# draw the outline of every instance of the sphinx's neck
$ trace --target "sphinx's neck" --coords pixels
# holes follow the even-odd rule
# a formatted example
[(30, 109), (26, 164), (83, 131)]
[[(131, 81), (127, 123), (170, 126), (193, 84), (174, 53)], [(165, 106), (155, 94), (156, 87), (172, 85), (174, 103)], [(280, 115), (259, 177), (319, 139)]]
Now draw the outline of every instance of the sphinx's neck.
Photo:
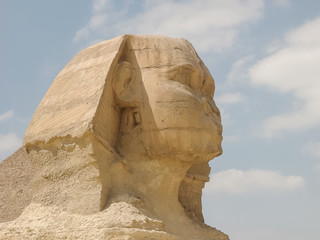
[(129, 193), (142, 200), (154, 215), (160, 219), (167, 218), (164, 220), (169, 220), (178, 214), (184, 214), (184, 210), (179, 201), (179, 189), (182, 182), (186, 175), (186, 173), (190, 167), (189, 163), (178, 161), (174, 159), (150, 159), (132, 158), (126, 160), (119, 165), (121, 165), (112, 177), (112, 181), (114, 184), (113, 189), (110, 194), (114, 196)]

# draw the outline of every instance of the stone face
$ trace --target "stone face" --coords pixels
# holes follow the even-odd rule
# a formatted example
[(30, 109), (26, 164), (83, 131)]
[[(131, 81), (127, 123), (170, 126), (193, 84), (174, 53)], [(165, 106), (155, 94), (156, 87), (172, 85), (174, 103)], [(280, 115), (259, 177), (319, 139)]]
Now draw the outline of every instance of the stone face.
[(32, 197), (19, 206), (24, 210), (15, 211), (11, 207), (7, 212), (6, 216), (0, 215), (0, 239), (171, 239), (224, 240), (228, 239), (227, 235), (204, 224), (201, 202), (202, 189), (209, 178), (210, 169), (208, 162), (213, 158), (221, 154), (222, 126), (219, 112), (213, 100), (214, 88), (214, 80), (206, 67), (188, 41), (159, 36), (146, 36), (126, 35), (97, 44), (82, 51), (73, 58), (59, 74), (38, 107), (25, 134), (24, 143), (26, 158), (30, 163), (33, 175), (28, 180)]

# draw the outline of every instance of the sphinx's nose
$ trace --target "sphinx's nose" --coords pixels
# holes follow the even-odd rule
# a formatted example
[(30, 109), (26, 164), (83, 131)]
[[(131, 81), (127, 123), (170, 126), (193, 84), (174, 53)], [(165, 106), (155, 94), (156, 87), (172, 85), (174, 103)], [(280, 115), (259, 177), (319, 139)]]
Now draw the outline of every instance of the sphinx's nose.
[(206, 98), (207, 97), (202, 97), (201, 102), (202, 107), (203, 111), (206, 115), (214, 116), (218, 116), (220, 119), (220, 112), (215, 103), (214, 100)]
[(201, 103), (203, 111), (205, 114), (205, 115), (209, 116), (214, 124), (214, 126), (217, 131), (218, 135), (222, 135), (222, 131), (223, 129), (221, 123), (221, 117), (220, 112), (215, 103), (213, 99), (210, 99), (203, 97)]

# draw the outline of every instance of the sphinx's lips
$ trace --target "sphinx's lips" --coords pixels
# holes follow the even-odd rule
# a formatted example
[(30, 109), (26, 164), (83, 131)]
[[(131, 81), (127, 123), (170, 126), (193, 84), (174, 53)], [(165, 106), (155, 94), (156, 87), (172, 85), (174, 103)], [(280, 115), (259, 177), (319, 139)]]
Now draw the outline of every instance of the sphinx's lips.
[(196, 174), (190, 173), (188, 172), (186, 175), (186, 177), (192, 180), (196, 180), (204, 182), (208, 182), (210, 180), (209, 176), (200, 174)]

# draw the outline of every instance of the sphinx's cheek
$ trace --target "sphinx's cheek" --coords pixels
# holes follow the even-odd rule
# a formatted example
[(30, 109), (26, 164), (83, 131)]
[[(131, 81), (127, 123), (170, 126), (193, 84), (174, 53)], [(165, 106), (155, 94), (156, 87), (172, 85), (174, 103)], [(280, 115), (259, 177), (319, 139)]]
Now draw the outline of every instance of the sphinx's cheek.
[(206, 129), (211, 128), (212, 122), (208, 117), (202, 103), (202, 96), (195, 92), (190, 88), (181, 84), (171, 81), (162, 80), (156, 84), (150, 83), (145, 84), (145, 89), (147, 90), (148, 104), (144, 106), (145, 112), (149, 112), (149, 114), (144, 114), (152, 118), (152, 121), (148, 121), (155, 124), (153, 126), (147, 126), (160, 129), (175, 128), (180, 128)]

